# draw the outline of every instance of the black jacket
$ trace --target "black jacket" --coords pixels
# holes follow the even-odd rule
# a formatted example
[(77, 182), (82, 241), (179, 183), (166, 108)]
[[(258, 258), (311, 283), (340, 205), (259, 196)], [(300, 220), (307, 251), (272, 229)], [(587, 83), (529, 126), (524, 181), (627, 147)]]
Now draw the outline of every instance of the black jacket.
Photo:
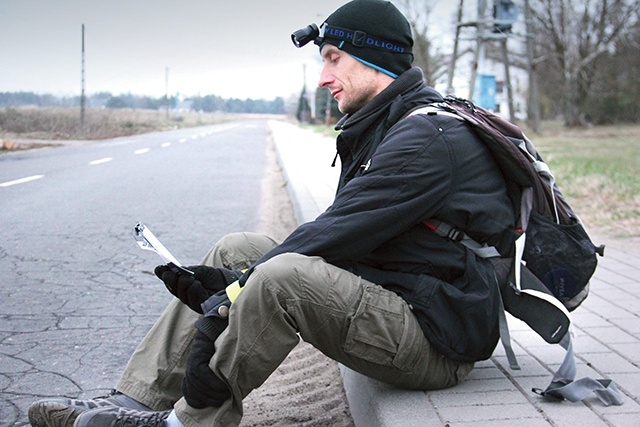
[(488, 261), (479, 259), (461, 244), (436, 235), (421, 223), (431, 218), (437, 218), (465, 231), (477, 241), (495, 244), (505, 230), (513, 230), (514, 216), (503, 179), (489, 152), (467, 126), (458, 120), (444, 116), (405, 116), (412, 108), (443, 100), (436, 91), (424, 85), (421, 70), (414, 68), (404, 73), (358, 112), (341, 120), (337, 126), (343, 130), (336, 140), (342, 168), (334, 203), (315, 220), (301, 225), (281, 244), (258, 261), (256, 265), (280, 253), (292, 252), (322, 257), (329, 263), (354, 272), (362, 277), (397, 293), (410, 304), (428, 340), (443, 354), (456, 361), (469, 362), (489, 358), (498, 341), (498, 296), (492, 267)]

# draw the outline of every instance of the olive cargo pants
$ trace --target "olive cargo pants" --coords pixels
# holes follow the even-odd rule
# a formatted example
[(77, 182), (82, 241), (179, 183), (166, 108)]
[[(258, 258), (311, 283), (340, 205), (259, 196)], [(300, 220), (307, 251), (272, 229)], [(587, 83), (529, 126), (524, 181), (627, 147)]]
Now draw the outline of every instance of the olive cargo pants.
[[(407, 303), (395, 294), (348, 272), (327, 263), (323, 259), (296, 254), (281, 254), (257, 267), (230, 311), (229, 326), (216, 341), (216, 352), (210, 363), (211, 370), (230, 385), (232, 397), (219, 408), (193, 409), (181, 396), (181, 385), (187, 354), (195, 332), (194, 324), (199, 316), (176, 298), (167, 308), (133, 354), (116, 389), (158, 411), (173, 407), (184, 426), (230, 426), (239, 424), (242, 414), (242, 399), (264, 382), (302, 338), (329, 357), (362, 374), (399, 387), (411, 389), (435, 389), (453, 386), (466, 377), (474, 365), (456, 363), (438, 354), (425, 338)], [(235, 233), (222, 238), (203, 260), (202, 264), (233, 269), (245, 269), (278, 243), (264, 236), (251, 233)]]

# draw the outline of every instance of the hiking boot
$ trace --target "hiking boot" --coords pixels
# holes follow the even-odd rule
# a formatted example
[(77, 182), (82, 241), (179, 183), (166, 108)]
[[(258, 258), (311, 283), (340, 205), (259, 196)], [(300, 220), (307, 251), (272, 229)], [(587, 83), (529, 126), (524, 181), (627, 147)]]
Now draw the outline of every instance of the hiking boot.
[(96, 409), (84, 412), (79, 415), (73, 425), (75, 427), (166, 427), (166, 421), (172, 410), (158, 412), (152, 411), (141, 411), (119, 407), (111, 406)]
[(121, 393), (112, 390), (110, 394), (92, 399), (84, 400), (65, 398), (58, 398), (46, 399), (34, 402), (29, 406), (28, 413), (29, 421), (32, 427), (71, 427), (79, 414), (86, 411), (102, 407), (124, 407), (141, 410), (148, 410), (151, 409), (130, 397)]

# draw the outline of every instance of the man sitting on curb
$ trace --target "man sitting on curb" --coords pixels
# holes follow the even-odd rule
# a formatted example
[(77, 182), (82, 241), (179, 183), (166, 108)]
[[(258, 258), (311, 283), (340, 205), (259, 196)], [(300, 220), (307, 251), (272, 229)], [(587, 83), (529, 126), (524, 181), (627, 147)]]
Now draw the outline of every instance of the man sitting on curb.
[[(176, 297), (136, 349), (111, 397), (91, 400), (51, 399), (32, 403), (28, 415), (33, 426), (106, 426), (116, 425), (181, 426), (237, 425), (242, 417), (242, 399), (262, 384), (298, 343), (300, 337), (331, 358), (360, 373), (398, 387), (421, 390), (439, 389), (456, 385), (466, 377), (476, 361), (489, 358), (498, 342), (499, 297), (493, 267), (461, 244), (436, 234), (422, 223), (433, 218), (443, 220), (482, 242), (497, 246), (514, 224), (514, 215), (501, 174), (487, 149), (465, 124), (448, 116), (406, 115), (414, 108), (443, 100), (440, 94), (424, 85), (421, 69), (411, 67), (413, 42), (409, 23), (391, 2), (376, 0), (354, 0), (337, 9), (319, 28), (312, 26), (293, 34), (298, 47), (312, 40), (319, 46), (324, 65), (318, 85), (329, 89), (345, 116), (336, 126), (342, 130), (336, 141), (342, 168), (334, 203), (314, 221), (301, 225), (281, 244), (265, 236), (249, 233), (232, 234), (220, 240), (191, 275), (176, 274), (167, 266), (159, 266), (155, 272)], [(228, 297), (233, 300), (228, 313), (217, 304), (229, 285)]]

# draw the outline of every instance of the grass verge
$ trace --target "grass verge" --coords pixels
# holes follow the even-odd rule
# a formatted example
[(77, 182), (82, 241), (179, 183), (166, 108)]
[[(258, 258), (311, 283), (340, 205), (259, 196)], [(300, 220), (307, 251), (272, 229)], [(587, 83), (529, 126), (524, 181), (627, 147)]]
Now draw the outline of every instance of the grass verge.
[(17, 108), (0, 108), (0, 139), (5, 141), (18, 140), (97, 140), (144, 133), (213, 124), (235, 120), (241, 116), (225, 113), (171, 112), (156, 110), (87, 108), (85, 115), (85, 125), (81, 125), (80, 113), (78, 108), (56, 108), (21, 107)]
[(640, 125), (625, 125), (596, 127), (588, 129), (564, 129), (559, 123), (549, 122), (544, 124), (542, 134), (533, 136), (532, 140), (556, 177), (560, 189), (587, 225), (600, 228), (617, 237), (640, 237)]

